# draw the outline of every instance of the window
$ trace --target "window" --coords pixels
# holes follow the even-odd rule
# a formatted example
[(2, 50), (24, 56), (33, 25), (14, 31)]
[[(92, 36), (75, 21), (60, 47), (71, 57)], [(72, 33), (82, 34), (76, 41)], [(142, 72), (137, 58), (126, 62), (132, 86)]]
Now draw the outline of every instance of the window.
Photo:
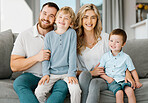
[(30, 8), (24, 0), (0, 0), (0, 11), (1, 9), (0, 16), (0, 27), (1, 31), (8, 30), (6, 29), (10, 29), (13, 31), (11, 32), (17, 33), (21, 33), (19, 32), (23, 31), (28, 28), (32, 26), (33, 24), (33, 14)]

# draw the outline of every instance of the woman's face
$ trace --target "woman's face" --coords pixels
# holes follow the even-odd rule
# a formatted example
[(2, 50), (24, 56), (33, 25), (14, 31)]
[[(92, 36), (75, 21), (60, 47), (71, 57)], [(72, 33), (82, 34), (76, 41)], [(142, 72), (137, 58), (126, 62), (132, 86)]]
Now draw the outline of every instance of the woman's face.
[(85, 14), (84, 15), (83, 19), (82, 20), (82, 25), (84, 29), (85, 30), (90, 31), (94, 30), (94, 28), (96, 25), (97, 20), (97, 16), (93, 10), (87, 10)]

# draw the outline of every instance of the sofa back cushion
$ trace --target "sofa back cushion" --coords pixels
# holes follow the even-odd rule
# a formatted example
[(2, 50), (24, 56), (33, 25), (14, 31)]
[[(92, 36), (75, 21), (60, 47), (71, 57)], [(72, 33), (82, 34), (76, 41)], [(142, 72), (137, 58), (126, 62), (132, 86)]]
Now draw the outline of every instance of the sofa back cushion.
[(134, 40), (128, 40), (127, 43), (123, 49), (124, 49), (124, 52), (128, 54), (131, 58), (133, 62), (137, 72), (138, 72), (138, 74), (140, 78), (144, 78), (148, 77), (148, 39), (138, 39)]
[(10, 68), (10, 57), (13, 46), (13, 35), (11, 30), (10, 29), (6, 31), (0, 33), (0, 79), (3, 78), (3, 79), (6, 78), (10, 78), (10, 77), (12, 73), (11, 69)]

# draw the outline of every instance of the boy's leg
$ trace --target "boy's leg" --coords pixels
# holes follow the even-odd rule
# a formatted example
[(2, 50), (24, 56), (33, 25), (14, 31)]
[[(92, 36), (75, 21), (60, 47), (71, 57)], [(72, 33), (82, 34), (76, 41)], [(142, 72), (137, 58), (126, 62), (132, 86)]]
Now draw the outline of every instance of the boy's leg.
[(40, 79), (41, 78), (37, 77), (30, 73), (24, 73), (17, 78), (15, 80), (13, 84), (13, 87), (19, 98), (20, 102), (21, 103), (39, 103), (35, 95), (34, 96), (34, 91), (37, 86), (38, 83)]
[(124, 94), (122, 90), (120, 90), (116, 92), (116, 103), (124, 103)]
[(47, 94), (47, 92), (48, 94), (54, 84), (58, 79), (59, 78), (54, 78), (54, 76), (52, 75), (50, 75), (50, 79), (48, 83), (45, 81), (44, 85), (43, 82), (40, 86), (39, 84), (35, 90), (35, 94), (37, 98), (40, 103), (45, 103)]
[(51, 94), (48, 98), (46, 102), (47, 103), (64, 103), (64, 99), (65, 99), (68, 93), (68, 88), (66, 82), (62, 80), (58, 80), (54, 85), (52, 89), (52, 93)]
[(71, 103), (80, 103), (81, 99), (81, 90), (79, 84), (72, 83), (74, 84), (69, 83), (68, 78), (69, 77), (65, 77), (64, 80), (66, 83), (67, 83), (70, 94), (71, 98), (70, 96), (71, 100)]
[(123, 100), (124, 96), (120, 83), (119, 85), (115, 80), (113, 82), (109, 84), (108, 82), (108, 86), (109, 90), (113, 92), (116, 97), (116, 103), (124, 103), (124, 98)]
[(131, 87), (127, 86), (125, 86), (125, 92), (128, 98), (128, 103), (136, 103), (136, 98), (134, 92), (134, 91)]

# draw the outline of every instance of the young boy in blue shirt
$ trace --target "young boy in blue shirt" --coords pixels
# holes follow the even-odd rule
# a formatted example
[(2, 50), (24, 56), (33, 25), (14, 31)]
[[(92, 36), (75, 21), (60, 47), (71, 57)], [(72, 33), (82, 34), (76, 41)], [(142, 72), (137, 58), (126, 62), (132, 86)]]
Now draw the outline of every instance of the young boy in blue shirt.
[(49, 61), (43, 61), (42, 65), (43, 67), (43, 71), (42, 69), (43, 75), (43, 76), (39, 82), (38, 86), (35, 91), (35, 94), (40, 103), (44, 103), (46, 99), (46, 95), (51, 89), (55, 82), (61, 79), (65, 81), (67, 83), (71, 97), (71, 103), (80, 103), (81, 94), (81, 90), (79, 86), (78, 81), (76, 77), (76, 45), (77, 41), (76, 37), (76, 33), (74, 29), (70, 28), (73, 24), (75, 20), (75, 14), (71, 7), (63, 7), (57, 12), (56, 17), (55, 24), (56, 22), (57, 29), (50, 32), (46, 34), (45, 38), (44, 47), (45, 50), (50, 50), (51, 52), (51, 56)]
[(100, 61), (100, 63), (99, 67), (104, 67), (105, 69), (105, 75), (103, 75), (99, 76), (106, 80), (108, 85), (110, 91), (111, 90), (113, 92), (116, 97), (116, 103), (124, 103), (124, 99), (123, 101), (124, 96), (124, 92), (125, 92), (128, 98), (128, 102), (131, 103), (136, 103), (136, 100), (133, 88), (129, 86), (131, 86), (131, 84), (129, 82), (125, 83), (125, 73), (127, 69), (131, 72), (134, 79), (135, 80), (136, 88), (139, 88), (143, 85), (139, 82), (139, 78), (134, 66), (131, 59), (127, 54), (122, 51), (122, 49), (126, 43), (127, 36), (124, 30), (120, 29), (115, 29), (110, 33), (109, 40), (109, 47), (111, 51), (108, 52), (103, 55)]

